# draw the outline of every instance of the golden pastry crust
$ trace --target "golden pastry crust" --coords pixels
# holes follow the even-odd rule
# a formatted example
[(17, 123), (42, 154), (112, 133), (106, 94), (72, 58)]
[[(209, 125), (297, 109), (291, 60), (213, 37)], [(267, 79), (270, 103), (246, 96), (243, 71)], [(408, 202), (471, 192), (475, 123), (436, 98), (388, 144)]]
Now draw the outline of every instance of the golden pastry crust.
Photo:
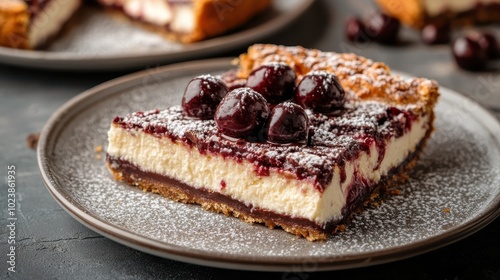
[(24, 49), (30, 48), (28, 40), (28, 36), (30, 16), (27, 5), (24, 1), (14, 0), (2, 0), (0, 3), (0, 46)]
[(404, 78), (397, 75), (392, 75), (389, 68), (386, 64), (365, 58), (352, 53), (344, 53), (324, 52), (313, 49), (307, 49), (299, 46), (291, 47), (273, 45), (259, 44), (251, 46), (246, 54), (242, 54), (239, 59), (240, 68), (236, 75), (240, 78), (246, 78), (252, 70), (263, 64), (277, 62), (283, 62), (294, 68), (297, 74), (297, 79), (301, 80), (302, 76), (312, 71), (326, 71), (336, 75), (344, 89), (352, 92), (359, 98), (363, 100), (376, 100), (395, 105), (412, 105), (415, 111), (426, 111), (431, 112), (439, 97), (439, 90), (438, 85), (435, 81), (422, 78)]
[(397, 0), (375, 0), (378, 4), (384, 11), (393, 16), (399, 19), (403, 24), (411, 26), (417, 28), (422, 28), (426, 20), (424, 9), (420, 0), (407, 0), (403, 1)]
[(257, 14), (259, 14), (270, 6), (272, 0), (200, 0), (194, 1), (195, 21), (195, 31), (180, 37), (180, 41), (184, 43), (189, 43), (201, 40), (221, 34), (240, 26), (247, 22)]

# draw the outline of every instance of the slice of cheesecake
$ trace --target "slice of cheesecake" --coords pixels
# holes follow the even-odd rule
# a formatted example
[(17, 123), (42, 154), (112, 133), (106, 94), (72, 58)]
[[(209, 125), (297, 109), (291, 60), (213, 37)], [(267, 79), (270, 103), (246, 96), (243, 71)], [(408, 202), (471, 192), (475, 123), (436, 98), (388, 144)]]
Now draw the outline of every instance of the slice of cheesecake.
[(82, 0), (0, 0), (0, 46), (24, 49), (34, 49), (42, 46), (47, 43), (49, 39), (57, 35), (64, 25), (81, 5)]
[[(149, 29), (160, 33), (173, 40), (185, 43), (191, 43), (219, 35), (241, 26), (270, 6), (272, 0), (241, 0), (237, 1), (231, 0), (99, 0), (100, 4), (116, 12), (144, 25)], [(82, 0), (0, 0), (0, 46), (24, 49), (36, 49), (47, 43), (49, 39), (57, 35), (64, 25), (81, 5)]]
[(408, 0), (404, 1), (394, 0), (375, 0), (381, 8), (407, 25), (420, 28), (429, 23), (446, 23), (451, 22), (461, 24), (481, 23), (496, 22), (500, 22), (500, 0)]
[(241, 0), (237, 1), (231, 0), (99, 0), (99, 2), (105, 6), (117, 9), (122, 13), (139, 22), (143, 23), (171, 39), (185, 43), (191, 43), (215, 36), (226, 32), (242, 25), (247, 22), (257, 14), (265, 10), (271, 4), (271, 0)]
[[(295, 47), (268, 45), (254, 45), (244, 54), (240, 56), (238, 69), (229, 71), (220, 77), (231, 90), (220, 102), (213, 118), (213, 109), (207, 107), (219, 93), (215, 93), (214, 78), (194, 78), (211, 99), (197, 111), (186, 107), (189, 99), (185, 94), (183, 104), (166, 109), (132, 113), (113, 120), (108, 134), (107, 165), (116, 179), (180, 202), (201, 204), (203, 208), (235, 216), (249, 223), (262, 223), (271, 228), (278, 226), (289, 232), (312, 241), (325, 239), (343, 226), (358, 209), (382, 190), (396, 186), (399, 179), (404, 179), (407, 171), (411, 169), (433, 131), (434, 107), (439, 96), (437, 83), (421, 78), (405, 78), (391, 74), (387, 65), (352, 54), (341, 54)], [(321, 91), (328, 87), (330, 82), (337, 85), (336, 92), (342, 93), (343, 99), (334, 100), (335, 110), (326, 113), (323, 100), (316, 108), (300, 98), (298, 103), (306, 109), (288, 101), (270, 105), (270, 113), (262, 104), (263, 96), (248, 88), (251, 84), (249, 77), (257, 76), (262, 66), (283, 76), (281, 69), (293, 69), (297, 92), (311, 87), (311, 77), (324, 78), (317, 88)], [(240, 121), (268, 118), (265, 127), (278, 127), (249, 137), (238, 137), (242, 130), (234, 130), (236, 134), (227, 134), (227, 129), (238, 121), (225, 118), (221, 111), (236, 108), (243, 103), (242, 109), (250, 107), (261, 108), (258, 114), (240, 114)], [(302, 111), (290, 119), (284, 115), (273, 121), (278, 108), (287, 112)], [(287, 133), (280, 123), (297, 129), (280, 138), (280, 133)], [(280, 141), (297, 137), (302, 140), (289, 143)], [(209, 112), (208, 117), (201, 117), (200, 111)], [(238, 118), (238, 111), (231, 117)]]

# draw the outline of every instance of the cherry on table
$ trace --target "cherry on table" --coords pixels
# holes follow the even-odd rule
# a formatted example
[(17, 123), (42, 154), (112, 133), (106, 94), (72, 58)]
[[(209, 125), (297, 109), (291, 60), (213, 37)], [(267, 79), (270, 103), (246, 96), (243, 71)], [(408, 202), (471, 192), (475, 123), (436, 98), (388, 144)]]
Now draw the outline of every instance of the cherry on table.
[(182, 103), (183, 112), (186, 116), (203, 119), (209, 119), (213, 117), (217, 107), (223, 98), (228, 93), (228, 89), (224, 82), (214, 76), (208, 75), (203, 75), (194, 78), (189, 82), (184, 92)]
[(425, 25), (421, 31), (421, 33), (422, 41), (428, 45), (445, 44), (449, 43), (451, 39), (450, 36), (451, 31), (450, 29), (450, 25), (448, 24), (443, 24), (431, 23), (426, 25)]
[(498, 57), (499, 53), (499, 49), (497, 40), (494, 35), (488, 32), (480, 32), (477, 37), (476, 39), (479, 44), (486, 52), (488, 58), (492, 58), (493, 59)]
[(392, 44), (397, 42), (398, 34), (400, 27), (400, 21), (396, 18), (384, 13), (374, 13), (366, 22), (366, 34), (371, 38), (377, 42), (384, 44)]
[(358, 42), (363, 43), (367, 41), (368, 41), (368, 37), (367, 37), (365, 29), (366, 29), (365, 25), (362, 20), (356, 17), (351, 17), (347, 19), (345, 29), (345, 35), (348, 40), (354, 42)]
[(469, 36), (463, 36), (456, 38), (452, 45), (452, 52), (455, 60), (458, 65), (462, 68), (469, 70), (480, 70), (484, 68), (486, 64), (487, 60), (487, 54), (485, 49), (481, 47), (477, 40), (475, 40)]
[(218, 107), (214, 118), (219, 131), (226, 136), (238, 138), (244, 138), (252, 136), (257, 136), (258, 131), (261, 129), (269, 115), (269, 108), (266, 99), (260, 94), (250, 88), (244, 87), (242, 88), (238, 88), (230, 92), (223, 98)]

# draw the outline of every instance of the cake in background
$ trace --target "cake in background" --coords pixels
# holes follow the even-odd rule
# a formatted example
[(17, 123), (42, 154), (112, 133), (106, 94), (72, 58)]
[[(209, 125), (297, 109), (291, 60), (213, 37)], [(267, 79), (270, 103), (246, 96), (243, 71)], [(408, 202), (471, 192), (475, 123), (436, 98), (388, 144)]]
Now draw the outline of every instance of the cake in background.
[[(172, 40), (184, 43), (191, 43), (220, 35), (241, 26), (270, 6), (272, 0), (241, 0), (237, 1), (231, 0), (97, 0), (101, 5), (116, 13), (124, 15), (128, 18), (143, 25), (153, 32), (157, 32)], [(51, 38), (55, 37), (82, 4), (82, 0), (0, 0), (0, 46), (23, 49), (35, 49), (40, 48), (47, 44)]]
[(500, 22), (500, 0), (407, 0), (403, 1), (397, 0), (375, 0), (381, 8), (392, 16), (397, 18), (404, 24), (420, 29), (428, 24), (433, 23), (441, 24), (451, 22), (459, 25), (481, 23)]

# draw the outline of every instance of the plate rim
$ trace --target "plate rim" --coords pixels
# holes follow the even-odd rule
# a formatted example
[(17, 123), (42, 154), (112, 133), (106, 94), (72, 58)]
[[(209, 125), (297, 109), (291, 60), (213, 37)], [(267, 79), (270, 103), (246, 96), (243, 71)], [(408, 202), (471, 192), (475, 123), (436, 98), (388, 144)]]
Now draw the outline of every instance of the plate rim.
[[(289, 271), (293, 266), (302, 265), (306, 262), (313, 265), (314, 271), (343, 269), (368, 266), (390, 262), (407, 258), (434, 250), (458, 241), (472, 234), (486, 226), (500, 215), (500, 196), (495, 197), (486, 208), (466, 222), (441, 234), (409, 244), (364, 253), (346, 254), (339, 256), (333, 256), (311, 257), (306, 260), (302, 257), (287, 257), (265, 256), (257, 258), (249, 256), (233, 255), (224, 254), (218, 255), (201, 250), (191, 249), (142, 236), (107, 222), (86, 212), (81, 205), (75, 205), (62, 193), (57, 190), (57, 184), (53, 184), (53, 175), (48, 165), (50, 146), (50, 139), (57, 139), (57, 135), (62, 128), (60, 122), (66, 122), (90, 105), (81, 105), (83, 101), (88, 101), (93, 104), (92, 98), (99, 100), (118, 94), (116, 88), (120, 86), (129, 86), (149, 75), (158, 75), (175, 72), (180, 75), (185, 71), (195, 70), (202, 68), (215, 68), (231, 67), (231, 58), (218, 58), (212, 59), (192, 61), (160, 67), (152, 74), (150, 70), (145, 70), (119, 77), (91, 88), (73, 97), (56, 110), (49, 119), (41, 132), (37, 152), (38, 165), (45, 185), (52, 196), (71, 216), (85, 226), (119, 243), (143, 252), (174, 260), (212, 267), (247, 270), (270, 271)], [(500, 122), (486, 109), (471, 99), (455, 91), (440, 86), (441, 98), (454, 103), (463, 102), (473, 105), (476, 110), (473, 116), (476, 122), (482, 124), (492, 137), (496, 146), (500, 151)], [(394, 70), (393, 74), (408, 75)], [(76, 110), (72, 109), (76, 106), (84, 106)], [(497, 128), (497, 133), (492, 132), (492, 128)], [(107, 89), (111, 93), (103, 94)], [(74, 112), (68, 117), (69, 112)]]
[[(205, 55), (215, 54), (237, 48), (259, 40), (275, 33), (289, 25), (310, 8), (317, 1), (313, 0), (297, 0), (300, 1), (294, 8), (281, 13), (280, 16), (272, 18), (256, 26), (238, 31), (225, 35), (219, 36), (185, 46), (178, 50), (171, 51), (161, 50), (147, 51), (139, 54), (129, 53), (105, 56), (82, 54), (67, 52), (51, 52), (40, 50), (25, 50), (9, 48), (0, 46), (0, 57), (2, 64), (6, 64), (40, 69), (63, 70), (92, 70), (96, 71), (115, 70), (124, 70), (137, 67), (142, 67), (153, 64), (175, 62)], [(288, 1), (286, 0), (272, 0), (275, 1)]]

